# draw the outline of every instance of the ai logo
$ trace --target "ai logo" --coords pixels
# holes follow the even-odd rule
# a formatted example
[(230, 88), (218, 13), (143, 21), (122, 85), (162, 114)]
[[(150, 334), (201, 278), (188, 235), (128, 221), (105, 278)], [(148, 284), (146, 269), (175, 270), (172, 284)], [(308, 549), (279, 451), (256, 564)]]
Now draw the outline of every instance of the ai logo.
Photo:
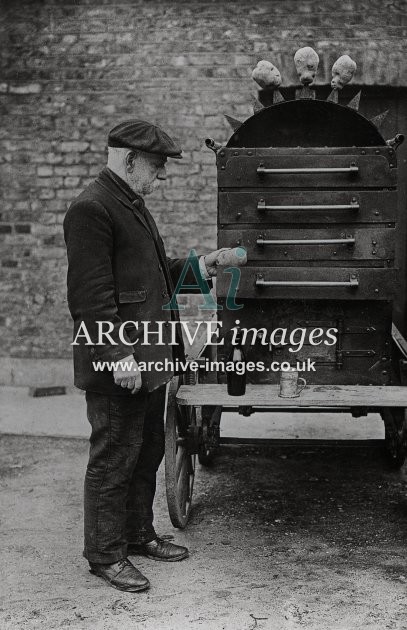
[[(200, 270), (198, 257), (195, 250), (191, 249), (187, 258), (172, 296), (170, 302), (162, 306), (162, 310), (184, 310), (186, 306), (177, 304), (177, 295), (183, 291), (196, 293), (201, 292), (205, 302), (197, 307), (201, 310), (223, 310), (223, 306), (218, 304), (215, 300), (211, 292), (207, 280), (203, 278)], [(242, 304), (236, 304), (235, 299), (240, 280), (241, 273), (239, 267), (227, 267), (221, 272), (231, 274), (231, 278), (226, 300), (226, 309), (231, 310), (238, 310), (244, 307)], [(193, 275), (195, 282), (190, 284), (191, 274)]]

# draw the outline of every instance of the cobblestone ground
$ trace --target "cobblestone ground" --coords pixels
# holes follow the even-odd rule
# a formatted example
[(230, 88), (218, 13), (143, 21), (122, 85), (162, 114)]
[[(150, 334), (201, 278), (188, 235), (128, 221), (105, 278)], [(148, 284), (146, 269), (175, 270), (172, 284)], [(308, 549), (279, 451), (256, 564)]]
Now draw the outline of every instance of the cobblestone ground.
[(298, 627), (312, 630), (407, 629), (406, 502), (407, 475), (388, 470), (376, 449), (279, 449), (229, 448), (221, 451), (213, 468), (199, 471), (196, 483), (195, 509), (191, 523), (184, 532), (176, 532), (170, 525), (165, 502), (164, 480), (161, 472), (156, 510), (158, 531), (175, 537), (190, 547), (192, 557), (180, 564), (168, 564), (139, 559), (136, 563), (149, 578), (153, 587), (143, 594), (120, 593), (89, 573), (81, 556), (82, 518), (82, 486), (87, 454), (86, 440), (2, 436), (0, 451), (2, 577), (0, 623), (2, 630), (74, 628), (90, 630), (154, 630), (167, 629), (244, 630), (263, 629), (288, 630)]

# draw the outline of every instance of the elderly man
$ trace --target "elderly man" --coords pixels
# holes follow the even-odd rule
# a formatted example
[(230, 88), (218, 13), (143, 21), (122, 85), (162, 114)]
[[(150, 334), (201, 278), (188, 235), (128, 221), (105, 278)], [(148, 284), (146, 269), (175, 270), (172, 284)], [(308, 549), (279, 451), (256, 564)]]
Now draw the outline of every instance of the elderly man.
[[(64, 229), (68, 258), (68, 303), (74, 322), (74, 369), (76, 387), (86, 390), (87, 412), (91, 428), (89, 460), (86, 473), (84, 503), (85, 536), (84, 555), (89, 563), (91, 572), (103, 578), (113, 587), (126, 591), (141, 591), (149, 587), (149, 582), (128, 559), (128, 555), (141, 554), (160, 561), (180, 561), (188, 556), (188, 549), (158, 538), (153, 526), (153, 504), (157, 471), (164, 452), (164, 425), (165, 384), (172, 376), (171, 370), (139, 373), (136, 362), (183, 358), (182, 335), (177, 333), (178, 345), (170, 345), (170, 334), (179, 314), (162, 308), (168, 303), (184, 264), (184, 259), (168, 259), (154, 220), (144, 204), (143, 196), (152, 192), (159, 180), (166, 180), (165, 165), (167, 158), (181, 158), (181, 148), (159, 127), (140, 120), (132, 120), (120, 124), (110, 131), (108, 138), (108, 163), (97, 178), (74, 200), (65, 217)], [(165, 344), (161, 345), (152, 340), (149, 345), (141, 345), (142, 326), (135, 327), (134, 322), (164, 321)], [(215, 275), (218, 250), (200, 258), (199, 265), (204, 277)], [(121, 361), (114, 371), (94, 371), (94, 361)], [(99, 338), (98, 321), (108, 327), (110, 337)]]

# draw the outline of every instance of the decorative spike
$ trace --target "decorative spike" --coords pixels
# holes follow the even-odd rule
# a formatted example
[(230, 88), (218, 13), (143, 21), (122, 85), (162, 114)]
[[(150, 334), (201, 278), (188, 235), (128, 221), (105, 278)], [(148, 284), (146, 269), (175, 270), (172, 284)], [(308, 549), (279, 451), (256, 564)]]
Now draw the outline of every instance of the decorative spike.
[(252, 100), (253, 112), (256, 113), (262, 109), (264, 108), (264, 107), (257, 98), (252, 95)]
[(326, 100), (331, 102), (338, 103), (338, 88), (333, 88)]
[(307, 100), (311, 99), (312, 100), (316, 98), (316, 94), (315, 90), (311, 89), (308, 85), (304, 85), (301, 89), (296, 89), (295, 94), (295, 96), (296, 100), (301, 99)]
[(351, 108), (357, 111), (358, 111), (360, 102), (361, 95), (361, 91), (359, 91), (351, 100), (347, 105), (347, 107)]
[(378, 128), (380, 128), (384, 122), (387, 117), (389, 110), (385, 110), (385, 111), (374, 117), (369, 120)]
[(274, 104), (285, 101), (284, 97), (278, 89), (275, 89), (273, 92), (273, 104)]
[(233, 131), (236, 131), (243, 123), (240, 121), (226, 114), (224, 114), (225, 117), (227, 121), (231, 127)]

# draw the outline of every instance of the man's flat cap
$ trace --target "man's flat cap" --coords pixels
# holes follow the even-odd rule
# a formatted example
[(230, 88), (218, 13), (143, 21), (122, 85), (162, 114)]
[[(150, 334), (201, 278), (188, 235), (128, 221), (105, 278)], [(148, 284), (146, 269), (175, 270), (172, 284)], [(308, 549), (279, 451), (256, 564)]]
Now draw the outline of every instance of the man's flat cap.
[(108, 139), (108, 146), (113, 147), (125, 147), (178, 159), (182, 158), (182, 150), (180, 146), (172, 140), (168, 134), (164, 132), (161, 128), (148, 122), (140, 120), (131, 120), (123, 122), (116, 126), (109, 132)]

